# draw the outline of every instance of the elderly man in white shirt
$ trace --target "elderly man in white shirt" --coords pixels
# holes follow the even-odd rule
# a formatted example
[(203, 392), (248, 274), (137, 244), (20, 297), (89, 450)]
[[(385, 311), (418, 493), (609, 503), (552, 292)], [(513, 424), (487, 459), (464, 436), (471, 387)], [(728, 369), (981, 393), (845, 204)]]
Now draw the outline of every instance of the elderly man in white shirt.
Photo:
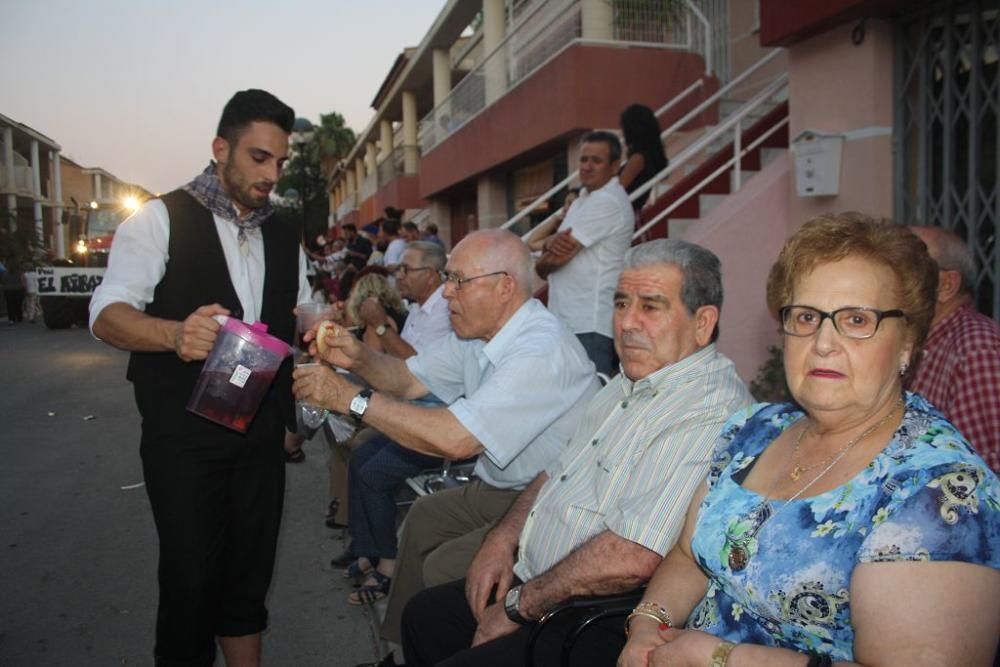
[[(435, 550), (435, 569), (445, 580), (461, 576), (490, 523), (502, 516), (521, 489), (559, 456), (598, 387), (594, 368), (576, 338), (531, 295), (531, 257), (527, 246), (515, 235), (498, 229), (471, 233), (456, 246), (448, 262), (444, 295), (448, 302), (454, 333), (405, 361), (366, 350), (349, 335), (326, 335), (324, 361), (353, 371), (369, 382), (376, 392), (363, 391), (327, 368), (296, 369), (294, 390), (298, 397), (340, 413), (350, 413), (412, 451), (454, 459), (478, 456), (475, 471), (480, 480), (459, 489), (440, 492), (419, 500), (410, 511), (402, 535), (389, 609), (425, 586), (425, 556)], [(423, 407), (406, 402), (431, 392), (448, 407)]]
[(548, 281), (548, 306), (578, 337), (599, 371), (612, 376), (617, 370), (612, 333), (612, 296), (634, 230), (634, 212), (628, 195), (615, 176), (621, 156), (621, 144), (614, 134), (604, 131), (593, 131), (585, 134), (581, 140), (579, 159), (580, 180), (583, 188), (555, 233), (544, 240), (544, 250), (536, 265), (537, 274)]
[(310, 300), (305, 258), (293, 228), (273, 217), (268, 198), (286, 159), (294, 111), (266, 91), (248, 90), (237, 93), (226, 105), (212, 147), (214, 161), (189, 184), (148, 203), (117, 229), (104, 279), (92, 298), (90, 327), (96, 337), (131, 353), (128, 372), (142, 419), (141, 453), (145, 484), (160, 540), (159, 578), (160, 590), (155, 652), (157, 664), (213, 664), (217, 637), (228, 664), (254, 665), (260, 662), (260, 635), (267, 625), (266, 595), (272, 573), (284, 493), (283, 433), (294, 421), (289, 362), (284, 365), (245, 434), (233, 431), (186, 411), (186, 404), (221, 325), (212, 316), (227, 315), (249, 322), (264, 320), (273, 334), (291, 344), (295, 331), (294, 306)]
[[(593, 400), (563, 455), (523, 491), (502, 520), (489, 532), (463, 580), (430, 589), (413, 598), (403, 614), (403, 644), (407, 665), (523, 665), (527, 640), (537, 618), (572, 596), (625, 592), (644, 584), (679, 536), (688, 504), (707, 472), (713, 445), (727, 417), (753, 401), (729, 359), (716, 351), (714, 343), (722, 300), (719, 259), (708, 250), (681, 240), (656, 240), (629, 250), (614, 296), (614, 333), (622, 370)], [(622, 645), (620, 619), (615, 619), (612, 634), (596, 633), (600, 640), (588, 644), (575, 656), (573, 664), (613, 665)], [(535, 664), (558, 664), (549, 649), (561, 647), (563, 636), (537, 646), (541, 658)]]

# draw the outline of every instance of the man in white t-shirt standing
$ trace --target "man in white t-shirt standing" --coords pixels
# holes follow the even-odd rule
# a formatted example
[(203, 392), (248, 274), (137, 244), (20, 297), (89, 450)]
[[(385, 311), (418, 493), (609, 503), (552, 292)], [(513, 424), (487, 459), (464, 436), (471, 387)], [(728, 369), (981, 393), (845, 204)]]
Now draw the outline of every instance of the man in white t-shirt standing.
[(579, 156), (580, 178), (583, 188), (556, 232), (545, 241), (543, 254), (536, 264), (536, 272), (549, 283), (548, 306), (578, 337), (598, 371), (611, 375), (618, 371), (612, 334), (613, 293), (629, 246), (634, 226), (634, 213), (627, 194), (615, 176), (621, 156), (621, 144), (614, 134), (604, 131), (590, 131), (582, 137)]

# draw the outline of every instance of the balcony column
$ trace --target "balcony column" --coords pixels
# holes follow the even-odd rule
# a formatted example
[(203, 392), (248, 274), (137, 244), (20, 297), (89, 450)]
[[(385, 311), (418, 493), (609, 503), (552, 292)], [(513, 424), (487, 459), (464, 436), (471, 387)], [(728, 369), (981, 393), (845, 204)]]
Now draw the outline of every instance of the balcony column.
[(357, 191), (356, 171), (346, 170), (346, 195), (349, 196)]
[(487, 59), (484, 63), (485, 89), (485, 102), (487, 106), (503, 95), (507, 87), (507, 66), (505, 49), (501, 49), (494, 53), (495, 49), (503, 42), (505, 35), (505, 0), (483, 0), (483, 25), (482, 29), (484, 53)]
[(9, 231), (15, 231), (17, 212), (17, 182), (14, 164), (13, 131), (11, 127), (5, 127), (3, 131), (4, 145), (4, 166), (7, 180), (6, 187), (9, 192), (7, 196), (7, 206), (9, 214), (8, 225)]
[(39, 146), (38, 140), (32, 140), (30, 150), (31, 167), (32, 171), (33, 203), (33, 216), (37, 240), (44, 245), (44, 233), (41, 201), (42, 197)]
[(417, 174), (419, 169), (418, 147), (418, 129), (417, 102), (415, 93), (411, 91), (403, 91), (402, 96), (403, 124), (404, 170), (405, 174)]
[(364, 159), (360, 156), (355, 158), (355, 172), (356, 188), (359, 194), (359, 205), (360, 203), (360, 192), (366, 176)]
[(103, 198), (103, 188), (102, 179), (100, 173), (96, 172), (93, 175), (93, 193), (94, 191), (93, 201), (97, 202), (100, 204)]
[(379, 161), (383, 161), (386, 159), (391, 158), (393, 150), (393, 133), (392, 122), (383, 118), (380, 122), (380, 135), (381, 153), (379, 157)]
[(377, 151), (375, 141), (370, 141), (366, 143), (365, 161), (366, 175), (370, 175), (376, 173), (376, 155)]
[(435, 108), (439, 107), (445, 100), (451, 91), (451, 69), (449, 52), (445, 49), (434, 49), (432, 55), (433, 61), (433, 102)]
[(581, 0), (581, 11), (582, 33), (583, 39), (608, 41), (614, 40), (614, 17), (612, 5), (606, 0)]
[(52, 151), (52, 158), (54, 181), (54, 194), (53, 198), (56, 203), (54, 210), (54, 224), (55, 252), (57, 258), (65, 258), (65, 227), (62, 223), (63, 212), (62, 201), (61, 166), (61, 159), (59, 151)]

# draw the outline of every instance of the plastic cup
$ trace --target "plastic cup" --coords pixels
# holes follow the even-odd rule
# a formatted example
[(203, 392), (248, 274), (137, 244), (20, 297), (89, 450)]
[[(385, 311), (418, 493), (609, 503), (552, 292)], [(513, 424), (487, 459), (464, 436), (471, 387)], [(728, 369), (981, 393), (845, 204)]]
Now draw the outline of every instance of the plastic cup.
[(302, 336), (317, 323), (323, 320), (332, 317), (333, 311), (332, 305), (313, 302), (299, 304), (296, 308), (296, 333), (295, 346), (300, 350), (305, 351), (307, 347), (302, 340)]

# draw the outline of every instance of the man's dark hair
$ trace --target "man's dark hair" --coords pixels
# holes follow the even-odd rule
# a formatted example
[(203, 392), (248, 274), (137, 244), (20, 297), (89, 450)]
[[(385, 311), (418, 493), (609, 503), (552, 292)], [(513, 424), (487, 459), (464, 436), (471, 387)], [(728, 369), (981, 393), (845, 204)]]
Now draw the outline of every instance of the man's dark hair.
[(391, 219), (385, 219), (381, 224), (383, 233), (389, 236), (394, 236), (398, 235), (400, 224), (399, 220)]
[(425, 227), (427, 233), (435, 236), (438, 232), (438, 228), (436, 224), (432, 223), (428, 223)]
[(250, 123), (257, 121), (273, 123), (287, 133), (291, 133), (295, 118), (293, 109), (268, 92), (257, 89), (249, 89), (238, 92), (228, 101), (223, 110), (217, 130), (217, 136), (221, 137), (231, 144), (237, 143), (240, 136)]
[(357, 228), (355, 224), (351, 223), (345, 223), (341, 225), (341, 229), (344, 230), (349, 230), (353, 232), (357, 233)]
[(604, 130), (593, 130), (584, 134), (580, 141), (580, 144), (587, 143), (598, 143), (602, 142), (608, 145), (609, 149), (609, 159), (613, 164), (619, 162), (621, 158), (622, 152), (621, 142), (615, 134)]
[(419, 233), (419, 230), (416, 224), (410, 221), (409, 221), (402, 224), (402, 228), (406, 229), (410, 231)]

